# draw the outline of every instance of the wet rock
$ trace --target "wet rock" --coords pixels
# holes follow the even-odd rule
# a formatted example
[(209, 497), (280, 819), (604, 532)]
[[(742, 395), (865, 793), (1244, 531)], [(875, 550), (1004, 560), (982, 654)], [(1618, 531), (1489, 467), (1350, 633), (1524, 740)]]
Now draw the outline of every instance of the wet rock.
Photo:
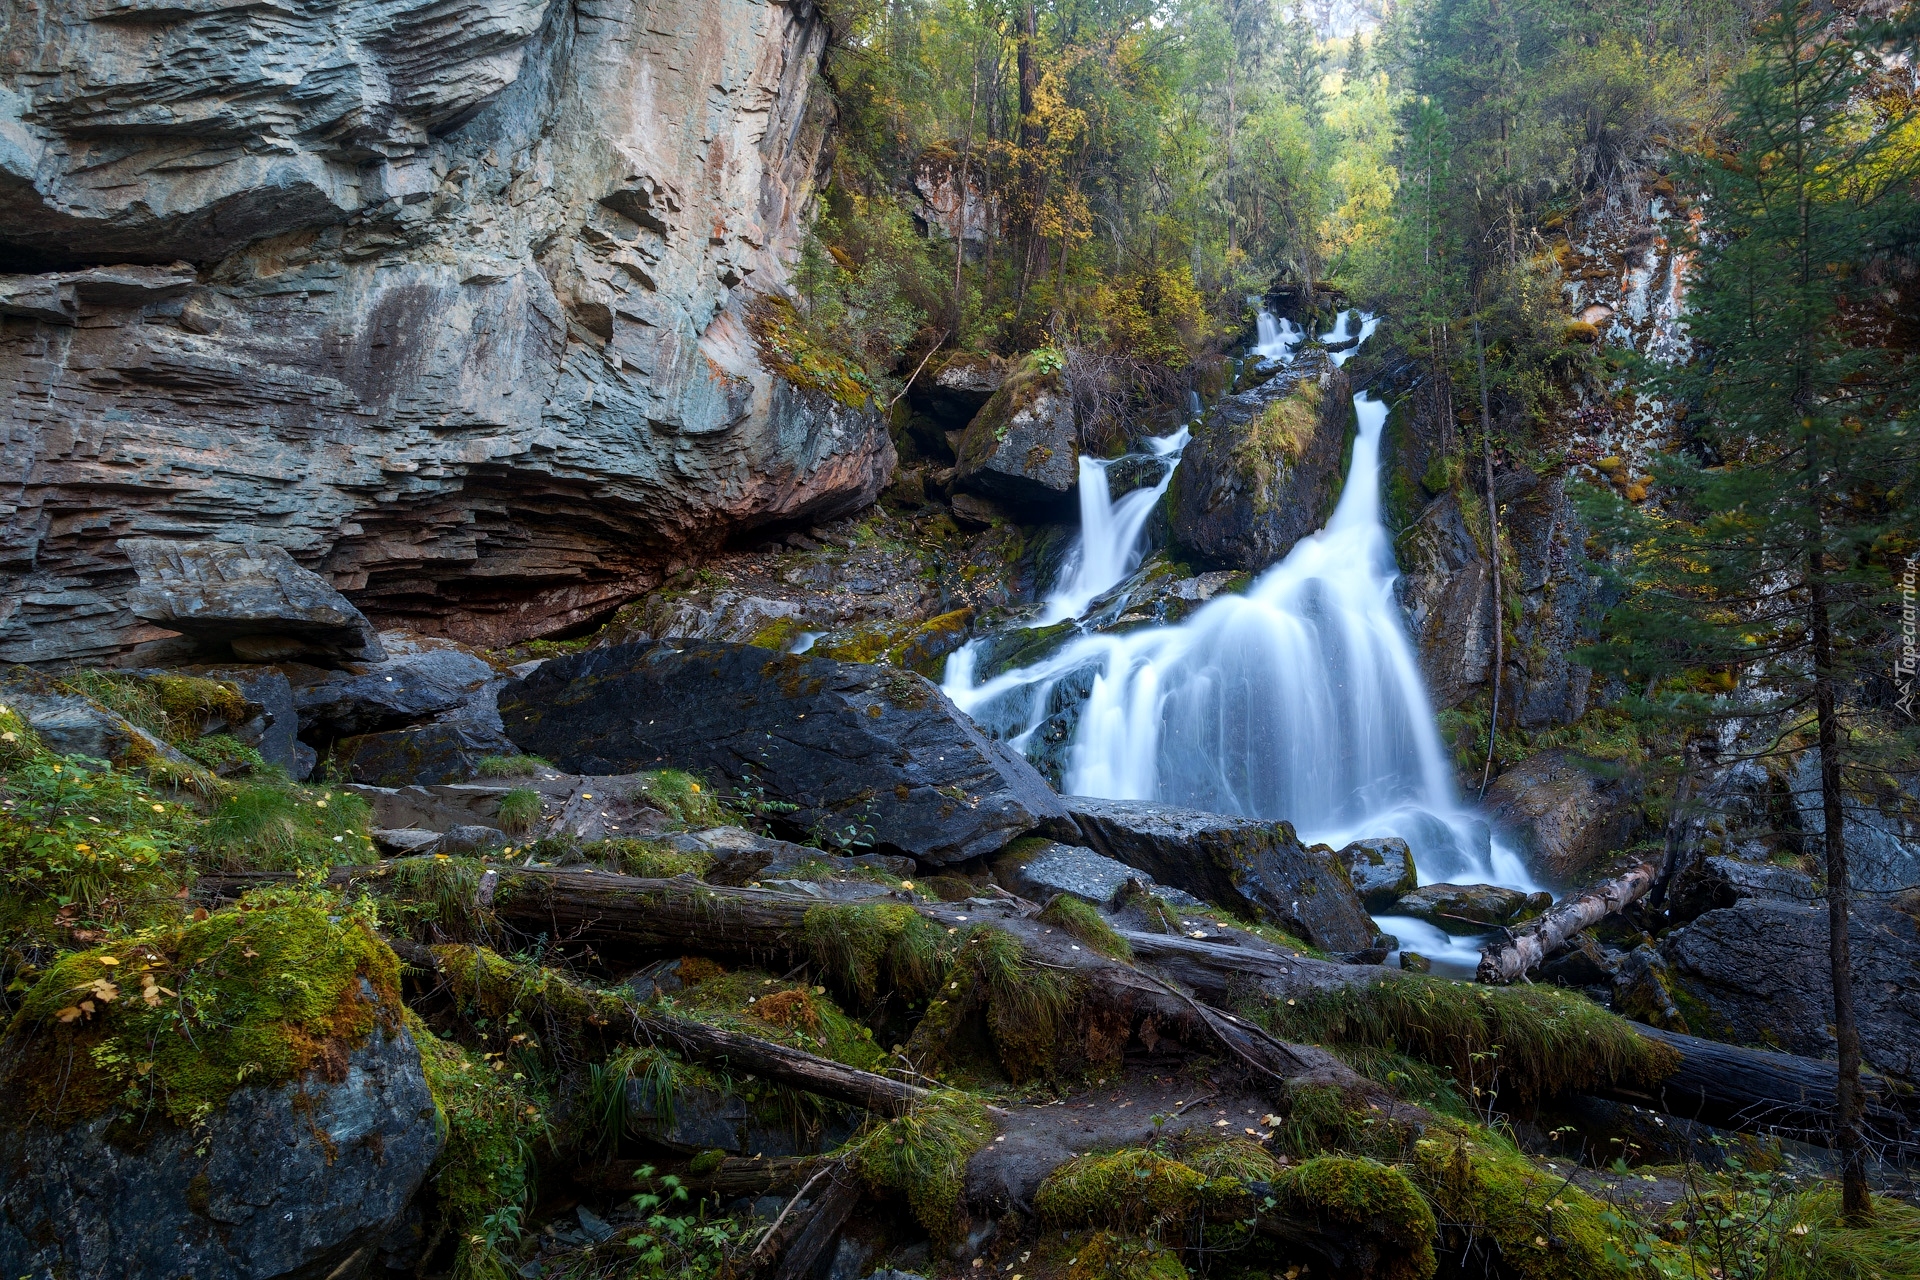
[(1511, 925), (1535, 917), (1552, 905), (1552, 895), (1545, 893), (1529, 894), (1503, 886), (1439, 883), (1420, 887), (1402, 896), (1394, 903), (1390, 914), (1409, 916), (1426, 920), (1454, 934), (1481, 932), (1487, 926)]
[(1303, 846), (1288, 823), (1214, 814), (1157, 803), (1072, 796), (1064, 798), (1088, 845), (1103, 854), (1210, 903), (1263, 918), (1327, 951), (1345, 953), (1367, 950), (1377, 933), (1335, 853), (1323, 846)]
[(128, 609), (142, 620), (187, 635), (209, 650), (225, 650), (244, 661), (276, 661), (299, 658), (378, 662), (386, 656), (372, 625), (349, 601), (318, 575), (298, 565), (284, 548), (255, 542), (176, 542), (159, 539), (126, 539), (119, 545), (137, 574), (139, 585), (127, 596)]
[(1043, 827), (1071, 834), (1074, 830), (1059, 799), (1026, 761), (1001, 743), (988, 739), (927, 680), (911, 673), (732, 645), (639, 642), (556, 659), (502, 691), (499, 703), (509, 735), (523, 748), (577, 771), (603, 773), (668, 766), (706, 775), (742, 792), (796, 806), (775, 820), (790, 831), (819, 833), (826, 843), (860, 840), (938, 866), (994, 852), (1014, 838)]
[(1686, 1034), (1691, 1030), (1675, 999), (1673, 977), (1663, 957), (1649, 945), (1642, 944), (1629, 953), (1620, 963), (1612, 979), (1612, 999), (1615, 1010), (1628, 1018), (1663, 1029)]
[(1385, 911), (1403, 895), (1417, 888), (1418, 874), (1410, 848), (1404, 840), (1396, 837), (1384, 837), (1357, 841), (1340, 850), (1337, 856), (1347, 871), (1354, 888), (1369, 911)]
[(336, 743), (330, 757), (356, 783), (387, 787), (456, 782), (472, 778), (482, 760), (516, 753), (515, 745), (503, 735), (458, 723), (430, 725), (346, 738)]
[(1823, 891), (1810, 876), (1798, 870), (1770, 863), (1757, 863), (1726, 856), (1709, 856), (1690, 863), (1674, 876), (1665, 902), (1672, 918), (1689, 921), (1708, 911), (1732, 906), (1745, 898), (1768, 898), (1801, 903), (1813, 902)]
[(1447, 708), (1460, 704), (1485, 686), (1492, 661), (1492, 604), (1491, 571), (1474, 532), (1468, 529), (1458, 498), (1450, 490), (1428, 503), (1394, 545), (1402, 570), (1398, 588), (1417, 642), (1423, 674), (1436, 707)]
[(1573, 937), (1565, 947), (1542, 963), (1538, 972), (1541, 979), (1558, 985), (1577, 988), (1610, 987), (1619, 966), (1618, 958), (1604, 950), (1590, 932), (1583, 931)]
[(1427, 957), (1418, 953), (1404, 950), (1399, 954), (1400, 966), (1404, 971), (1422, 973), (1430, 973), (1432, 969), (1432, 961)]
[(383, 828), (372, 828), (369, 833), (371, 838), (380, 851), (390, 855), (403, 856), (425, 852), (439, 840), (441, 833), (418, 828), (387, 829)]
[(768, 837), (739, 828), (715, 828), (664, 837), (663, 842), (677, 849), (711, 854), (715, 860), (702, 877), (708, 882), (735, 886), (785, 875), (803, 866), (820, 867), (837, 876), (850, 876), (861, 870), (877, 871), (903, 880), (912, 877), (917, 869), (914, 860), (903, 856), (876, 854), (842, 856)]
[(380, 635), (389, 656), (384, 661), (351, 664), (340, 670), (324, 671), (308, 666), (284, 667), (291, 681), (302, 732), (310, 736), (343, 737), (400, 727), (461, 708), (482, 695), (499, 676), (491, 664), (466, 647), (451, 641), (390, 631)]
[(938, 426), (946, 430), (964, 429), (1007, 380), (1006, 364), (996, 357), (960, 351), (928, 371), (914, 385), (911, 395), (915, 408), (926, 414)]
[(193, 762), (154, 735), (88, 698), (59, 691), (50, 679), (19, 668), (0, 682), (0, 702), (20, 715), (52, 752), (103, 760), (125, 768), (159, 759), (190, 768)]
[(1170, 488), (1169, 507), (1174, 540), (1192, 555), (1216, 565), (1257, 572), (1282, 559), (1298, 540), (1319, 528), (1331, 510), (1351, 414), (1351, 391), (1347, 377), (1318, 353), (1309, 352), (1254, 389), (1221, 399), (1195, 428)]
[(1059, 374), (1038, 371), (1029, 361), (1011, 374), (969, 423), (956, 448), (955, 487), (1032, 513), (1067, 512), (1078, 481), (1078, 444), (1071, 401)]
[(449, 828), (433, 847), (433, 852), (447, 854), (469, 854), (506, 846), (508, 840), (506, 833), (494, 827), (478, 824), (462, 824)]
[[(1142, 881), (1140, 870), (1083, 848), (1052, 842), (1030, 841), (1004, 854), (993, 864), (997, 882), (1029, 901), (1044, 904), (1057, 894), (1066, 893), (1102, 908), (1113, 908), (1130, 881)], [(1150, 882), (1143, 882), (1147, 892), (1175, 906), (1186, 907), (1203, 905), (1189, 893)]]
[(1488, 789), (1485, 801), (1490, 820), (1518, 836), (1534, 869), (1551, 883), (1570, 884), (1631, 843), (1643, 823), (1634, 789), (1623, 780), (1601, 778), (1564, 751), (1542, 751), (1501, 774)]
[(315, 760), (314, 751), (297, 740), (298, 715), (289, 679), (283, 671), (275, 667), (248, 664), (188, 666), (176, 673), (232, 682), (249, 702), (260, 706), (263, 713), (257, 726), (249, 725), (230, 730), (236, 738), (254, 747), (268, 764), (283, 768), (293, 780), (303, 780), (310, 774)]
[(1572, 660), (1576, 649), (1596, 638), (1605, 602), (1597, 573), (1584, 552), (1588, 532), (1566, 496), (1564, 473), (1541, 478), (1524, 469), (1497, 473), (1495, 488), (1503, 509), (1503, 541), (1511, 547), (1519, 581), (1502, 585), (1519, 593), (1521, 605), (1503, 693), (1521, 727), (1531, 729), (1574, 722), (1588, 709), (1592, 670)]
[[(1802, 904), (1764, 898), (1748, 898), (1707, 913), (1666, 937), (1661, 948), (1671, 967), (1676, 1000), (1693, 1034), (1813, 1057), (1834, 1057), (1828, 953), (1828, 909), (1825, 902)], [(1920, 926), (1911, 916), (1875, 902), (1855, 900), (1849, 930), (1853, 985), (1865, 1061), (1879, 1072), (1920, 1082)]]
[(188, 1131), (152, 1120), (134, 1143), (109, 1139), (117, 1113), (61, 1130), (0, 1125), (0, 1167), (11, 1171), (0, 1183), (0, 1270), (9, 1276), (60, 1276), (80, 1280), (165, 1280), (189, 1274), (200, 1280), (263, 1280), (356, 1275), (373, 1262), (388, 1228), (400, 1222), (442, 1144), (435, 1108), (411, 1036), (402, 1026), (389, 1035), (380, 1032), (346, 1058), (338, 1080), (318, 1075), (278, 1088), (243, 1088), (198, 1127)]

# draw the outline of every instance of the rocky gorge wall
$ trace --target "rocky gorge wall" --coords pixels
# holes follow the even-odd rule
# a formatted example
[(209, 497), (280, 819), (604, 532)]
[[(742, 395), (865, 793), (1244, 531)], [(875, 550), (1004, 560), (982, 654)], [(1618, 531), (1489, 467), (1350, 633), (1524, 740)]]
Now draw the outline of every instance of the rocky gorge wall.
[(829, 25), (812, 5), (761, 0), (663, 0), (629, 7), (590, 0), (338, 0), (293, 7), (39, 0), (0, 13), (0, 271), (0, 477), (0, 661), (109, 660), (162, 633), (129, 612), (127, 538), (250, 541), (282, 546), (382, 623), (489, 644), (551, 633), (611, 611), (685, 560), (754, 523), (825, 518), (870, 502), (890, 477), (895, 453), (878, 416), (790, 386), (762, 368), (743, 318), (752, 296), (782, 287), (829, 143), (832, 104), (815, 85)]

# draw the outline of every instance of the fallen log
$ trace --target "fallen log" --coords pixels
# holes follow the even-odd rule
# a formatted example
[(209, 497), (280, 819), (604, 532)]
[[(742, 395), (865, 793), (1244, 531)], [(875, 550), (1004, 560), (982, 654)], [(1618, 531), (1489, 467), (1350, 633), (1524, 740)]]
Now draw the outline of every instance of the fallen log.
[(1577, 934), (1649, 893), (1659, 877), (1659, 868), (1645, 862), (1578, 895), (1568, 897), (1535, 920), (1508, 933), (1504, 943), (1484, 949), (1475, 977), (1482, 983), (1509, 983), (1519, 979)]
[[(733, 1069), (892, 1118), (905, 1114), (936, 1096), (930, 1090), (769, 1041), (682, 1018), (652, 1013), (615, 995), (578, 986), (559, 975), (550, 975), (549, 982), (562, 985), (569, 1000), (543, 999), (543, 1011), (550, 1016), (572, 1014), (575, 1021), (626, 1042), (670, 1047), (691, 1061)], [(481, 964), (449, 966), (450, 953), (482, 954), (485, 949), (464, 947), (430, 948), (396, 939), (394, 949), (410, 965), (433, 972), (464, 998), (482, 994), (474, 989), (486, 971)]]
[[(1825, 1146), (1835, 1101), (1836, 1066), (1831, 1062), (1733, 1045), (1660, 1030), (1621, 1019), (1614, 1024), (1665, 1050), (1659, 1073), (1640, 1076), (1592, 1070), (1572, 1078), (1566, 1091), (1590, 1094), (1729, 1129), (1775, 1134)], [(1224, 1002), (1253, 985), (1274, 1001), (1321, 999), (1330, 1004), (1362, 1008), (1384, 984), (1407, 985), (1426, 994), (1451, 988), (1464, 998), (1500, 999), (1486, 988), (1381, 967), (1338, 964), (1294, 954), (1239, 933), (1230, 942), (1126, 931), (1136, 957), (1213, 1001)], [(1863, 1073), (1867, 1123), (1883, 1150), (1894, 1155), (1915, 1155), (1913, 1132), (1920, 1117), (1920, 1100), (1913, 1091), (1872, 1073)], [(1419, 1006), (1423, 1034), (1440, 1020), (1429, 1002)], [(1528, 999), (1545, 988), (1509, 988), (1513, 998)], [(1511, 1024), (1497, 1028), (1510, 1041), (1517, 1029)], [(1401, 1050), (1412, 1053), (1412, 1027)]]

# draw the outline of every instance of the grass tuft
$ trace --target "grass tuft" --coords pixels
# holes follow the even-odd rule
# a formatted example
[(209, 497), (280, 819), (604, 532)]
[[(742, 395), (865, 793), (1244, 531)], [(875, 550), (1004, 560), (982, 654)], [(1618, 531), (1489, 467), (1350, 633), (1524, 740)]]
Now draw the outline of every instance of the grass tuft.
[(543, 801), (540, 793), (531, 788), (522, 787), (511, 790), (501, 797), (497, 808), (496, 817), (502, 829), (509, 834), (520, 835), (529, 832), (542, 815)]
[(1097, 909), (1079, 898), (1066, 894), (1055, 896), (1040, 915), (1041, 920), (1060, 928), (1102, 954), (1111, 958), (1130, 961), (1133, 956), (1132, 947), (1113, 928)]
[(544, 758), (537, 755), (520, 754), (514, 755), (489, 757), (479, 761), (475, 769), (477, 777), (494, 779), (528, 777), (542, 770), (557, 771), (555, 766)]

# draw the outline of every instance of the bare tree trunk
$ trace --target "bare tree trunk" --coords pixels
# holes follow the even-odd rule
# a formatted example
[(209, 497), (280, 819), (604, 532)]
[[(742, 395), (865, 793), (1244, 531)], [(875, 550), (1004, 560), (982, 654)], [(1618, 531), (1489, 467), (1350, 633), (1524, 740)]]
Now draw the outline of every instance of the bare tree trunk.
[(1843, 1214), (1849, 1221), (1862, 1222), (1873, 1214), (1865, 1174), (1865, 1159), (1861, 1133), (1861, 1047), (1851, 981), (1849, 924), (1850, 878), (1845, 844), (1831, 628), (1822, 552), (1817, 546), (1809, 554), (1810, 631), (1815, 671), (1815, 695), (1825, 842), (1826, 878), (1830, 925), (1829, 956), (1838, 1062), (1834, 1145), (1841, 1158), (1843, 1177)]
[(953, 330), (957, 335), (962, 331), (964, 314), (962, 271), (964, 259), (964, 234), (966, 227), (966, 209), (968, 188), (969, 158), (977, 111), (979, 79), (979, 49), (975, 50), (972, 90), (970, 94), (969, 120), (961, 152), (959, 173), (956, 190), (955, 260), (954, 271), (953, 300), (954, 311)]
[(1480, 793), (1483, 798), (1490, 780), (1495, 751), (1504, 663), (1504, 631), (1500, 544), (1491, 437), (1490, 400), (1480, 326), (1477, 317), (1473, 324), (1478, 368), (1483, 434), (1483, 450), (1490, 547), (1494, 652), (1491, 676), (1492, 696), (1486, 759)]

